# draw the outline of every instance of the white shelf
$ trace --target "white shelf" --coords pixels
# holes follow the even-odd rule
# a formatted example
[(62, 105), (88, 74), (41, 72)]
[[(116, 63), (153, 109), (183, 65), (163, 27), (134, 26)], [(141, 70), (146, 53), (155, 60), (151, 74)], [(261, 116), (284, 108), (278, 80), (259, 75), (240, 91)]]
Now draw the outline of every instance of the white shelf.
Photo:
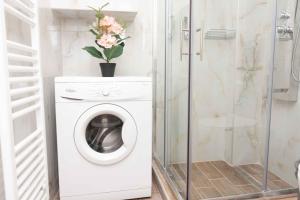
[[(89, 8), (87, 7), (77, 7), (71, 8), (57, 7), (53, 7), (52, 5), (52, 9), (54, 13), (55, 14), (62, 18), (77, 19), (87, 19), (94, 20), (95, 18), (95, 12)], [(137, 11), (131, 10), (103, 10), (104, 14), (112, 16), (120, 19), (126, 22), (133, 22), (137, 14)]]

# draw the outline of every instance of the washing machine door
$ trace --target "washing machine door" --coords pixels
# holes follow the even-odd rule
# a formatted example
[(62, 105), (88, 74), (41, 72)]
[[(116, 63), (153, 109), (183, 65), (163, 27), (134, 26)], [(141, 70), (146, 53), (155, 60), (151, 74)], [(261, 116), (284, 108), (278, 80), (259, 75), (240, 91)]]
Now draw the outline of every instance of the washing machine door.
[(131, 153), (135, 146), (138, 132), (135, 121), (128, 111), (121, 107), (113, 104), (100, 104), (89, 109), (81, 115), (76, 124), (74, 132), (74, 137), (76, 146), (81, 155), (87, 160), (98, 165), (110, 165), (119, 162), (127, 157)]

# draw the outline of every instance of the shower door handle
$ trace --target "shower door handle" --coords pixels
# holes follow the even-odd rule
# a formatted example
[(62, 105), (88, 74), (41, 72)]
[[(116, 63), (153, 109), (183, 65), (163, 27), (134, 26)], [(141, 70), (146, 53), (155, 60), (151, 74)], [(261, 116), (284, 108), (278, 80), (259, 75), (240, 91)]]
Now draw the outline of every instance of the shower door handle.
[(183, 18), (180, 23), (180, 61), (184, 60), (183, 59), (184, 54), (185, 55), (189, 55), (189, 53), (185, 53), (183, 50), (184, 42), (184, 40), (186, 40), (190, 39), (188, 38), (186, 39), (187, 35), (189, 37), (189, 29), (187, 28), (188, 26), (188, 17), (183, 17)]
[(195, 54), (199, 56), (200, 56), (200, 61), (203, 61), (203, 49), (204, 37), (203, 39), (204, 35), (204, 32), (202, 28), (200, 28), (195, 31), (198, 32), (200, 35), (199, 48), (200, 46), (199, 50), (200, 51)]

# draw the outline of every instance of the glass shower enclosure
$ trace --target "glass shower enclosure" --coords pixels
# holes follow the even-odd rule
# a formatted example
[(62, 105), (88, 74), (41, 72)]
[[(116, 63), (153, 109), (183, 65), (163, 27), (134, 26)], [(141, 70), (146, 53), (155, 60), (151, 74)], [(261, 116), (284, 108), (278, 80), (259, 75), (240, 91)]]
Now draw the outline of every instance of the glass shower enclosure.
[(297, 184), (294, 163), (300, 159), (300, 123), (300, 103), (298, 99), (300, 54), (298, 44), (300, 17), (298, 0), (168, 0), (159, 2), (157, 28), (166, 34), (157, 34), (156, 42), (161, 45), (156, 47), (156, 85), (155, 89), (156, 99), (156, 128), (154, 150), (155, 158), (165, 170), (169, 182), (180, 199), (240, 199), (291, 193), (296, 192)]

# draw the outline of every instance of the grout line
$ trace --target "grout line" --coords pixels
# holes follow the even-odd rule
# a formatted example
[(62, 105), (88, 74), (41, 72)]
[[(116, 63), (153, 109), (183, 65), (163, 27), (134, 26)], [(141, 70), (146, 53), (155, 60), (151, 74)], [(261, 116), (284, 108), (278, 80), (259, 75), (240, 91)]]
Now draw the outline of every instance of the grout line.
[[(221, 170), (216, 167), (214, 163), (211, 162), (212, 166), (218, 171), (219, 171), (220, 174), (221, 172), (221, 176), (222, 174), (225, 178), (226, 179), (230, 182), (228, 183), (231, 183), (233, 187), (238, 191), (236, 192), (243, 194), (247, 194), (245, 193), (239, 188), (237, 187), (243, 186), (247, 186), (245, 185), (236, 185), (230, 181), (230, 180), (226, 175), (225, 177), (225, 173), (224, 175)], [(249, 185), (248, 183), (247, 185)]]
[(228, 196), (226, 195), (222, 192), (219, 190), (218, 191), (218, 187), (212, 182), (212, 184), (214, 187), (222, 196), (223, 197)]
[(214, 180), (218, 180), (226, 178), (227, 177), (223, 177), (221, 178), (217, 178), (207, 179), (211, 181)]
[(228, 177), (224, 175), (221, 170), (216, 167), (214, 163), (211, 163), (211, 164), (220, 174), (224, 176), (225, 180), (226, 178), (234, 187), (234, 184), (227, 178)]
[(253, 185), (252, 184), (249, 179), (245, 177), (244, 174), (246, 173), (242, 172), (244, 173), (238, 173), (238, 171), (236, 171), (240, 168), (237, 169), (229, 165), (230, 167), (245, 179), (246, 179), (246, 180), (248, 184), (237, 184), (237, 185), (235, 184), (231, 181), (230, 180), (227, 176), (223, 174), (221, 170), (220, 170), (212, 163), (213, 166), (226, 178), (227, 178), (230, 183), (232, 183), (233, 186), (237, 186), (237, 187), (249, 185)]
[[(212, 185), (213, 187), (214, 185), (214, 189), (215, 188), (218, 193), (219, 191), (219, 195), (220, 194), (224, 197), (225, 196), (217, 187), (213, 182), (209, 180)], [(212, 166), (213, 167), (224, 177), (222, 178), (226, 177), (221, 173), (219, 171), (214, 165), (212, 162), (209, 162)], [(222, 179), (221, 177), (220, 179)]]
[[(258, 187), (261, 186), (262, 188), (262, 183), (255, 178), (252, 174), (248, 173), (248, 171), (243, 169), (244, 168), (239, 168), (239, 169), (249, 176), (252, 180), (253, 181), (255, 182), (251, 184), (253, 184), (253, 185)], [(261, 189), (260, 187), (259, 189)]]
[[(214, 186), (211, 181), (206, 174), (206, 173), (203, 172), (200, 167), (197, 166), (195, 162), (194, 164), (195, 166), (200, 172), (202, 174), (205, 176), (212, 187), (203, 187), (204, 188), (212, 188), (213, 187), (214, 188), (219, 192)], [(198, 187), (201, 188), (202, 188), (202, 187)], [(204, 195), (207, 197), (205, 194)]]
[(216, 170), (217, 171), (225, 178), (227, 178), (223, 173), (222, 171), (217, 168), (213, 162), (210, 162), (210, 163)]
[(243, 173), (247, 176), (249, 177), (246, 177), (247, 181), (249, 181), (250, 185), (254, 187), (256, 189), (260, 191), (262, 189), (259, 187), (260, 185), (255, 178), (256, 177), (252, 177), (249, 173), (246, 173), (248, 172), (244, 170), (241, 168), (239, 166), (237, 170), (241, 171), (241, 173)]
[(206, 174), (206, 173), (203, 172), (200, 167), (198, 167), (196, 163), (198, 162), (194, 163), (195, 167), (209, 180), (209, 178)]
[[(223, 176), (222, 178), (210, 179), (209, 179), (205, 173), (203, 173), (208, 179), (209, 181), (212, 185), (215, 190), (216, 188), (216, 191), (220, 193), (223, 197), (228, 196), (224, 194), (218, 189), (218, 187), (210, 180), (219, 180), (224, 179), (228, 181), (228, 182), (232, 184), (233, 185), (231, 185), (234, 190), (236, 190), (235, 192), (241, 193), (240, 192), (244, 193), (243, 191), (236, 187), (239, 186), (246, 186), (244, 185), (235, 185), (229, 180), (227, 176), (225, 176), (223, 172), (215, 166), (215, 164), (209, 161), (210, 162), (206, 162), (208, 163), (218, 172)], [(202, 171), (197, 165), (196, 165), (200, 170), (201, 171)], [(203, 163), (205, 163), (204, 161)]]
[[(204, 193), (204, 195), (203, 195), (198, 191), (197, 187), (196, 187), (192, 185), (193, 190), (197, 193), (201, 200), (202, 199), (205, 198), (203, 199), (207, 198)], [(192, 190), (191, 192), (193, 193)]]
[(204, 189), (208, 189), (213, 187), (197, 187), (195, 188)]

